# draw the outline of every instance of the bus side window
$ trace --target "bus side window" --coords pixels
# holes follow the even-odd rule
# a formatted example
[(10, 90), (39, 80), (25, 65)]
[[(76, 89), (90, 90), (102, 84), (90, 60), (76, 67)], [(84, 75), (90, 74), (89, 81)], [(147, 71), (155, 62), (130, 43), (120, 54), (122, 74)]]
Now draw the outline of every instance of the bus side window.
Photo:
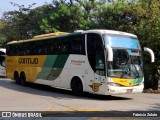
[(27, 49), (27, 55), (32, 55), (32, 51), (33, 53), (32, 48), (32, 44), (33, 43), (30, 42), (26, 43), (26, 48), (24, 49)]
[(7, 45), (6, 48), (6, 55), (10, 56), (10, 45)]
[(17, 45), (10, 45), (10, 55), (12, 56), (16, 56), (17, 54)]
[(64, 54), (68, 54), (69, 50), (69, 41), (67, 37), (63, 37), (59, 39), (63, 39), (61, 41), (61, 46), (60, 44), (61, 48), (61, 53)]
[(49, 40), (48, 45), (49, 43), (49, 48), (48, 46), (49, 50), (49, 54), (52, 55), (55, 53), (55, 45), (54, 47), (55, 41), (53, 40)]
[(70, 52), (68, 53), (73, 54), (80, 54), (85, 55), (85, 35), (81, 34), (83, 35), (74, 36), (70, 37)]
[(68, 43), (66, 42), (65, 41), (61, 47), (61, 51), (63, 54), (67, 54), (68, 52)]
[(57, 38), (55, 38), (54, 41), (54, 45), (55, 51), (54, 49), (54, 54), (59, 54), (60, 52), (60, 40)]

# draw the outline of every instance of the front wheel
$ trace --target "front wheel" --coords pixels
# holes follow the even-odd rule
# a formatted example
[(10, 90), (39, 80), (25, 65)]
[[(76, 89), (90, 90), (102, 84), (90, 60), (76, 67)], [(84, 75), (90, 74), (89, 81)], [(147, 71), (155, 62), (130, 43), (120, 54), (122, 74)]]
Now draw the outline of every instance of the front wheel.
[(76, 78), (77, 79), (73, 79), (71, 83), (71, 87), (72, 91), (75, 95), (81, 95), (83, 92), (83, 87), (82, 83), (80, 79)]

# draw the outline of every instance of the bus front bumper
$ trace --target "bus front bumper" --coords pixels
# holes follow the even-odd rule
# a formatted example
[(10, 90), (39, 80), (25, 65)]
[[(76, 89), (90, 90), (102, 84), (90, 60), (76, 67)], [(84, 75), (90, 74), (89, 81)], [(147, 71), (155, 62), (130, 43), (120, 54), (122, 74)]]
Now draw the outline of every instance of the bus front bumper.
[(129, 87), (125, 87), (111, 86), (109, 84), (106, 94), (112, 95), (113, 94), (118, 94), (131, 93), (141, 93), (143, 91), (144, 85), (134, 86)]

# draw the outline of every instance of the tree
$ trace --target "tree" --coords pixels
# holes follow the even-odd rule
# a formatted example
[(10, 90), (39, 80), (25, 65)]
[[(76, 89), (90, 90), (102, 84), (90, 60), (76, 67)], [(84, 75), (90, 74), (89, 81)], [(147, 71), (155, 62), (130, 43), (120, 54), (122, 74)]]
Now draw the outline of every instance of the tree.
[[(160, 31), (159, 33), (160, 29), (160, 1), (158, 0), (141, 0), (137, 2), (135, 3), (137, 4), (132, 4), (132, 8), (134, 5), (134, 7), (132, 10), (133, 14), (134, 14), (136, 19), (136, 23), (132, 28), (132, 32), (138, 35), (141, 45), (144, 46), (150, 47), (154, 51), (156, 59), (156, 62), (153, 64), (146, 63), (148, 67), (143, 70), (148, 71), (149, 71), (152, 76), (151, 78), (150, 78), (153, 85), (153, 86), (150, 86), (155, 89), (156, 87), (154, 86), (157, 80), (155, 79), (158, 73), (158, 70), (160, 66)], [(149, 78), (147, 73), (146, 75), (145, 73), (145, 80), (147, 80)], [(147, 57), (143, 57), (145, 58), (144, 61), (146, 61)]]
[(5, 31), (3, 31), (7, 25), (5, 21), (1, 20), (0, 21), (0, 47), (4, 47), (4, 45), (6, 41), (6, 36), (2, 33)]
[(16, 40), (27, 39), (32, 37), (34, 32), (33, 33), (34, 29), (37, 29), (37, 24), (38, 20), (37, 18), (37, 14), (33, 12), (31, 8), (32, 8), (33, 5), (36, 5), (34, 3), (28, 7), (27, 8), (23, 5), (20, 6), (20, 5), (14, 3), (10, 3), (12, 4), (19, 7), (19, 10), (11, 11), (4, 13), (4, 15), (3, 19), (7, 24), (7, 25), (4, 29), (3, 35), (4, 34), (6, 36), (8, 41), (12, 40)]
[(94, 20), (91, 15), (91, 12), (94, 7), (92, 6), (96, 6), (96, 1), (95, 4), (91, 4), (91, 3), (89, 0), (87, 3), (83, 1), (79, 1), (77, 0), (74, 2), (71, 0), (67, 2), (64, 0), (59, 0), (61, 1), (55, 0), (54, 0), (52, 6), (46, 6), (46, 8), (48, 12), (48, 14), (44, 15), (43, 19), (42, 17), (41, 27), (40, 25), (41, 30), (43, 30), (48, 33), (51, 32), (62, 31), (73, 32), (74, 30), (81, 29), (85, 30), (88, 29), (92, 28), (93, 24), (94, 24), (93, 20)]
[(98, 23), (98, 28), (110, 29), (115, 30), (130, 32), (131, 28), (131, 26), (135, 24), (134, 16), (132, 14), (130, 10), (130, 7), (128, 2), (125, 2), (121, 0), (121, 1), (114, 2), (111, 4), (105, 5), (105, 4), (100, 6), (97, 13), (97, 18), (96, 16)]

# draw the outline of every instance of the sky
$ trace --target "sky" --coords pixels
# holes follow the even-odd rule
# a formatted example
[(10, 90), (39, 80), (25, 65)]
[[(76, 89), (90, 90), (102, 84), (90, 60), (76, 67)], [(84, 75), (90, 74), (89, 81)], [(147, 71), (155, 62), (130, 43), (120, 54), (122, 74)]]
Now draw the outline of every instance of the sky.
[(33, 8), (36, 7), (44, 5), (46, 3), (52, 3), (52, 0), (1, 0), (0, 3), (0, 19), (2, 17), (3, 13), (9, 11), (18, 10), (18, 7), (11, 5), (10, 1), (11, 2), (21, 5), (25, 5), (23, 6), (27, 7), (33, 3), (36, 3), (36, 6), (35, 4)]

